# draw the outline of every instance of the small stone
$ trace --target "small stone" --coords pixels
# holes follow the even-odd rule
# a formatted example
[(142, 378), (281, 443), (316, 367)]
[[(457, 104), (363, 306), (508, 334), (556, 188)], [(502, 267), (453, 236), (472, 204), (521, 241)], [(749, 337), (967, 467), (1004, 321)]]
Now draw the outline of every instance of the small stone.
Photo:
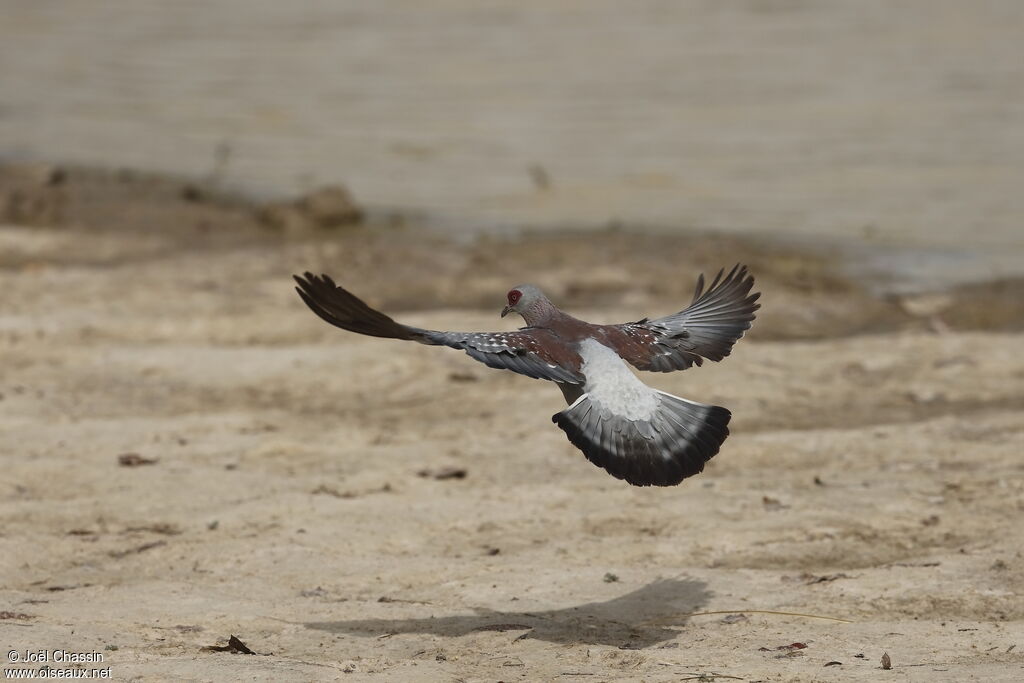
[(262, 208), (257, 215), (258, 220), (268, 227), (287, 233), (299, 233), (304, 232), (309, 228), (309, 223), (305, 213), (295, 206), (288, 204), (274, 204)]
[(920, 295), (904, 296), (899, 298), (898, 302), (901, 308), (908, 314), (912, 316), (926, 318), (937, 315), (951, 306), (954, 301), (952, 296), (945, 294), (918, 294)]
[(331, 185), (316, 190), (299, 200), (298, 205), (315, 225), (322, 228), (331, 228), (358, 223), (362, 220), (363, 212), (354, 202), (349, 193), (345, 188), (339, 185)]

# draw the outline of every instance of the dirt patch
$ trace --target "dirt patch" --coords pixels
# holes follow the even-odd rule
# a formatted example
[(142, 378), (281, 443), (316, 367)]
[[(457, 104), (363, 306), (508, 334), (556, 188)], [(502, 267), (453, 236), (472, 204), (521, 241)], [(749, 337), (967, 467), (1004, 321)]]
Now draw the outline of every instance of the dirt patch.
[(220, 191), (216, 184), (126, 170), (112, 171), (45, 164), (0, 166), (0, 222), (102, 235), (91, 249), (68, 249), (52, 231), (39, 231), (29, 239), (10, 239), (0, 254), (0, 267), (23, 268), (53, 265), (116, 265), (125, 261), (166, 257), (170, 252), (256, 248), (312, 252), (313, 256), (294, 267), (331, 272), (339, 281), (358, 288), (372, 303), (394, 312), (463, 308), (492, 311), (512, 284), (529, 281), (539, 284), (566, 309), (613, 309), (628, 307), (654, 313), (671, 313), (687, 301), (697, 273), (709, 275), (738, 261), (749, 265), (769, 302), (751, 334), (760, 339), (815, 339), (896, 331), (1019, 330), (1024, 327), (1024, 281), (1010, 279), (963, 286), (932, 295), (886, 296), (842, 274), (842, 252), (711, 233), (656, 234), (628, 228), (527, 232), (513, 236), (483, 235), (467, 241), (421, 227), (401, 215), (367, 218), (343, 188), (325, 188), (288, 202), (262, 203)]
[[(701, 234), (645, 235), (622, 230), (457, 240), (414, 227), (380, 223), (285, 234), (260, 224), (257, 205), (203, 191), (198, 202), (173, 179), (137, 181), (71, 170), (58, 184), (42, 173), (38, 192), (66, 192), (57, 213), (1, 228), (4, 307), (0, 320), (0, 454), (4, 462), (0, 556), (0, 623), (12, 648), (100, 651), (116, 678), (397, 679), (666, 680), (723, 675), (745, 679), (816, 680), (824, 675), (877, 681), (883, 652), (906, 680), (1014, 680), (1024, 667), (1020, 514), (1023, 510), (1024, 377), (1019, 320), (959, 316), (957, 306), (1010, 306), (1017, 290), (1005, 283), (951, 294), (954, 303), (878, 299), (837, 275), (833, 255)], [(542, 382), (492, 371), (453, 351), (345, 334), (314, 318), (290, 288), (291, 272), (325, 270), (404, 321), (442, 329), (511, 329), (515, 323), (497, 318), (505, 289), (532, 279), (583, 318), (617, 320), (675, 311), (688, 301), (697, 274), (739, 261), (749, 263), (765, 296), (755, 329), (724, 363), (644, 379), (661, 389), (733, 410), (732, 435), (704, 473), (674, 489), (632, 489), (587, 463), (548, 421), (564, 404), (558, 391)], [(233, 633), (255, 657), (223, 643)]]

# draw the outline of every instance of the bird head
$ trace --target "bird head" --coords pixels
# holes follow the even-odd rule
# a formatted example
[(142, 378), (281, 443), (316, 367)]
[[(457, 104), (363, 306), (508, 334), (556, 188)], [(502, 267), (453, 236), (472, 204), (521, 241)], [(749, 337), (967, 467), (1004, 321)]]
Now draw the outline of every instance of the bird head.
[(505, 317), (509, 312), (516, 312), (525, 317), (530, 309), (534, 307), (540, 302), (546, 302), (547, 300), (543, 293), (536, 287), (532, 285), (524, 284), (511, 289), (507, 294), (507, 304), (503, 309), (501, 313), (501, 317)]

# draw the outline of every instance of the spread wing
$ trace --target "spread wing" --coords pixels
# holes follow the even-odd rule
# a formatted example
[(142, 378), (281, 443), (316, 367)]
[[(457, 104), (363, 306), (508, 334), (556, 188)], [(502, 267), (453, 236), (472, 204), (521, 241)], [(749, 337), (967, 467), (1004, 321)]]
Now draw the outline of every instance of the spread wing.
[(343, 329), (370, 336), (408, 340), (430, 345), (442, 345), (464, 350), (468, 355), (492, 368), (506, 369), (534, 378), (579, 385), (585, 380), (579, 371), (581, 363), (578, 353), (547, 329), (526, 328), (513, 332), (450, 332), (429, 330), (403, 325), (371, 307), (350, 292), (339, 286), (327, 275), (317, 276), (307, 272), (302, 276), (295, 276), (298, 294), (314, 313), (327, 322)]
[(757, 302), (760, 292), (751, 293), (754, 280), (745, 267), (738, 264), (723, 278), (724, 270), (719, 272), (705, 292), (703, 275), (699, 276), (693, 301), (686, 309), (665, 317), (612, 326), (619, 338), (616, 348), (624, 359), (639, 369), (662, 372), (686, 369), (695, 364), (700, 366), (705, 358), (718, 362), (730, 354), (733, 345), (751, 325), (760, 306)]

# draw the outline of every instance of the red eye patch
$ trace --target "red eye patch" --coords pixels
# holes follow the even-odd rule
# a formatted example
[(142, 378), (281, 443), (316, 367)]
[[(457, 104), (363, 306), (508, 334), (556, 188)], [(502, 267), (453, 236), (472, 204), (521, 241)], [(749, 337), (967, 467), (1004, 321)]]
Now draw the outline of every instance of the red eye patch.
[(506, 295), (510, 306), (514, 306), (520, 299), (522, 295), (519, 290), (512, 290)]

